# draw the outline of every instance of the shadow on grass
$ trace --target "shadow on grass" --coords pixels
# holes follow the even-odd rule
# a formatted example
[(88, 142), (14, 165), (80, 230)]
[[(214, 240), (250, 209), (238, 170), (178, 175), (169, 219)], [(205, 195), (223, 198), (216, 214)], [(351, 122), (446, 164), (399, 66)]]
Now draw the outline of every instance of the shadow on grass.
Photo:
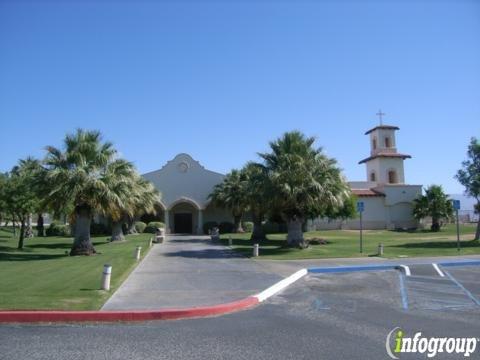
[[(457, 240), (453, 241), (449, 241), (427, 242), (415, 242), (403, 244), (388, 246), (391, 247), (402, 248), (409, 249), (407, 248), (414, 249), (422, 249), (420, 248), (429, 249), (436, 249), (457, 248)], [(480, 242), (475, 240), (469, 241), (461, 241), (459, 245), (463, 248), (469, 248), (476, 247), (480, 249)]]
[(169, 243), (191, 243), (196, 244), (194, 243), (200, 244), (211, 243), (213, 242), (209, 239), (197, 239), (193, 238), (188, 239), (187, 238), (183, 239), (173, 239), (166, 241)]
[(72, 243), (51, 243), (47, 244), (43, 243), (44, 244), (39, 243), (41, 244), (31, 244), (25, 245), (28, 247), (34, 249), (44, 248), (45, 249), (69, 249), (72, 247)]
[(61, 258), (66, 256), (63, 254), (36, 254), (14, 253), (0, 253), (0, 261), (21, 261), (44, 260), (49, 260)]

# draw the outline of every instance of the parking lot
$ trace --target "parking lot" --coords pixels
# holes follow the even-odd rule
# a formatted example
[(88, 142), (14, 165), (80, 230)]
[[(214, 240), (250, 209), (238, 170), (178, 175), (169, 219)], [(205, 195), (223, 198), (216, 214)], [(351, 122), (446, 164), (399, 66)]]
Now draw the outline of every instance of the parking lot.
[[(33, 359), (161, 359), (168, 358), (205, 359), (387, 359), (386, 340), (389, 333), (399, 326), (409, 338), (419, 331), (426, 337), (480, 337), (480, 283), (480, 266), (438, 267), (444, 277), (431, 265), (410, 265), (411, 276), (406, 276), (405, 272), (397, 270), (358, 272), (337, 274), (309, 274), (256, 308), (224, 316), (196, 319), (125, 324), (53, 325), (10, 325), (0, 327), (0, 359), (28, 358)], [(439, 353), (434, 359), (458, 359), (465, 358), (462, 354)], [(425, 354), (402, 354), (397, 357), (401, 359), (427, 358)], [(480, 349), (469, 357), (479, 358)]]

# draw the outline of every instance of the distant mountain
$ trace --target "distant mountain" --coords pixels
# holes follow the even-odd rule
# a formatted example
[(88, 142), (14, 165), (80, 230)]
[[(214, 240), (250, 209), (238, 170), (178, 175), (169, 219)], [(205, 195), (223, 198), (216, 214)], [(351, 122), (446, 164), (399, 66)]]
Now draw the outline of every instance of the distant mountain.
[(462, 194), (449, 194), (449, 195), (451, 199), (460, 200), (461, 206), (461, 210), (469, 210), (473, 211), (474, 210), (474, 206), (476, 202), (477, 201), (473, 198), (466, 196)]

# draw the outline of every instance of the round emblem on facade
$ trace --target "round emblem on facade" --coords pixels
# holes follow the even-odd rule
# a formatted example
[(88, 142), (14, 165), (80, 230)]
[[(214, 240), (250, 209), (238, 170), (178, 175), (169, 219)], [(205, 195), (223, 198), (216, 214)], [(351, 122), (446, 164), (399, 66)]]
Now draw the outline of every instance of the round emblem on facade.
[(182, 162), (178, 164), (178, 170), (183, 173), (187, 172), (188, 168), (189, 168), (189, 164), (186, 162)]

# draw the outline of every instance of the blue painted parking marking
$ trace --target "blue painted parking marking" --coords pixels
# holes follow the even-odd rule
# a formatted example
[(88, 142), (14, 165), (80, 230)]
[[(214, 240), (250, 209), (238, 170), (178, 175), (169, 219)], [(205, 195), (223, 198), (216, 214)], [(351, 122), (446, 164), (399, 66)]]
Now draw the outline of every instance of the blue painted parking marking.
[(384, 265), (377, 265), (355, 266), (345, 266), (333, 267), (313, 268), (309, 268), (308, 271), (310, 273), (341, 273), (350, 272), (369, 271), (388, 270), (392, 270), (399, 266), (396, 264), (386, 264)]
[(404, 277), (403, 273), (399, 273), (400, 292), (401, 295), (402, 305), (404, 309), (404, 310), (408, 310), (408, 296), (406, 290), (404, 281)]
[(450, 280), (456, 284), (476, 305), (480, 306), (480, 300), (478, 299), (467, 289), (456, 279), (450, 273), (446, 271), (444, 271), (444, 272)]
[(464, 261), (446, 262), (437, 263), (443, 267), (465, 266), (472, 266), (476, 265), (476, 266), (480, 265), (480, 261), (478, 260), (466, 260), (468, 261)]

